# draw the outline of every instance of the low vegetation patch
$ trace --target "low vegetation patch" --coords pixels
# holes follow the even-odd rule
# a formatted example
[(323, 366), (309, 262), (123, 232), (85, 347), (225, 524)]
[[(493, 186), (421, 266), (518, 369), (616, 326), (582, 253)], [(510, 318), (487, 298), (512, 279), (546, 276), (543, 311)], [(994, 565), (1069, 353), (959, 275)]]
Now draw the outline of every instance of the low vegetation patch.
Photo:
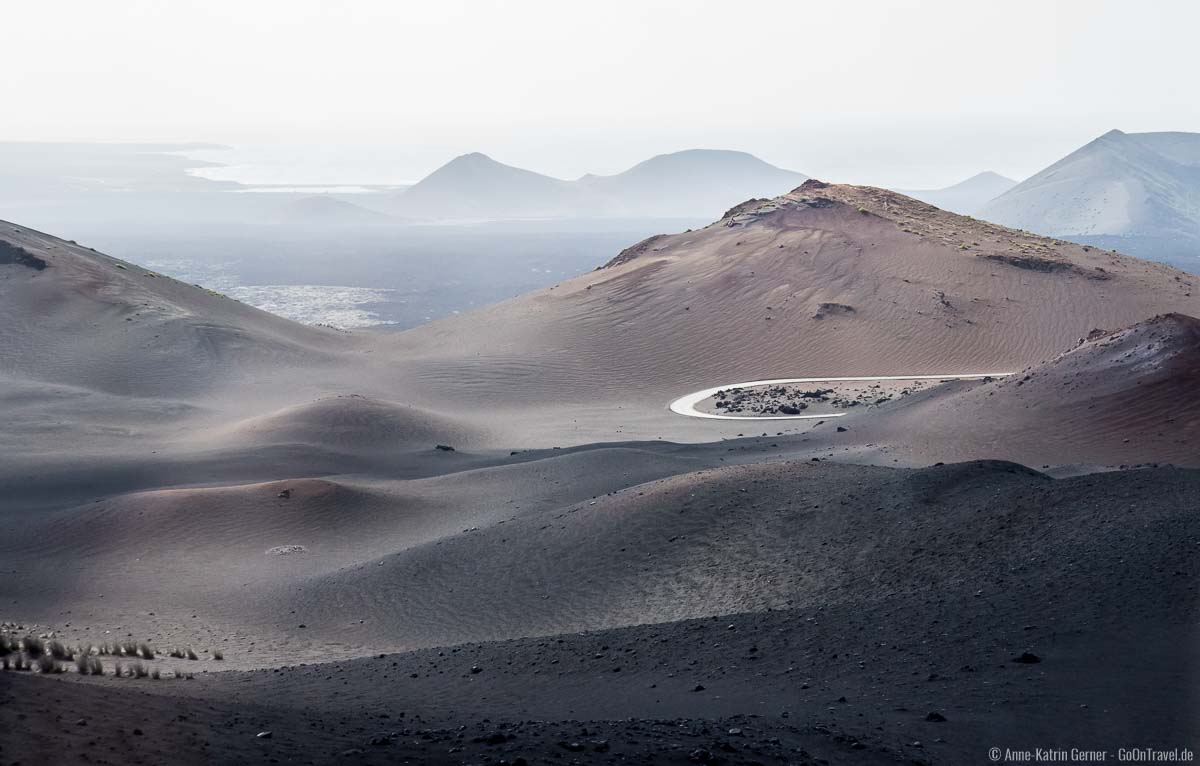
[[(149, 678), (153, 680), (171, 678), (191, 680), (195, 674), (179, 670), (167, 671), (152, 663), (160, 656), (148, 642), (128, 640), (96, 645), (86, 643), (72, 646), (60, 640), (44, 635), (22, 635), (14, 631), (15, 625), (4, 625), (0, 630), (0, 671), (24, 671), (35, 670), (42, 673), (55, 674), (67, 672), (73, 663), (75, 672), (81, 675), (104, 676), (106, 672), (102, 657), (126, 657), (136, 660), (127, 665), (118, 660), (113, 662), (113, 678)], [(176, 647), (166, 654), (172, 658), (198, 662), (201, 658), (193, 647), (182, 648)], [(210, 652), (214, 661), (224, 660), (222, 651), (215, 649)]]

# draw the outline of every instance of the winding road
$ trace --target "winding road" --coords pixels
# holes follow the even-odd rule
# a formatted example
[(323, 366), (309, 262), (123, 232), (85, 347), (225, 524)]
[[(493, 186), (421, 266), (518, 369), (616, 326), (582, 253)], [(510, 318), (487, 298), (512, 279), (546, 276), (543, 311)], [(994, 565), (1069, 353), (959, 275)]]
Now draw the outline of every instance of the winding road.
[(732, 388), (741, 388), (800, 383), (868, 382), (879, 381), (936, 380), (951, 380), (980, 379), (988, 377), (1000, 378), (1015, 374), (1009, 371), (998, 373), (987, 373), (944, 375), (914, 375), (847, 377), (818, 377), (763, 380), (723, 385), (694, 392), (678, 398), (670, 403), (669, 409), (678, 414), (698, 418), (742, 421), (763, 420), (820, 419), (845, 416), (846, 412), (817, 414), (740, 416), (701, 412), (696, 409), (696, 405), (720, 391)]

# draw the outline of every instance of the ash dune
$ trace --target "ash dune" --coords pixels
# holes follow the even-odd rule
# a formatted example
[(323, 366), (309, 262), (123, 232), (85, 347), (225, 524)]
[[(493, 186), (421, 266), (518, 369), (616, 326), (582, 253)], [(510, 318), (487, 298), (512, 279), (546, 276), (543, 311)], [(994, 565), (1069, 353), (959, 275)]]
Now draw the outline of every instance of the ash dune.
[(1066, 455), (1076, 461), (1102, 465), (1160, 462), (1196, 465), (1200, 456), (1200, 381), (1200, 319), (1169, 313), (1114, 332), (1097, 331), (1071, 351), (1014, 376), (934, 398), (895, 413), (882, 428), (892, 432), (892, 440), (925, 455), (946, 450), (944, 442), (952, 439), (956, 453), (966, 457), (1009, 456), (1034, 465), (1061, 463)]
[(126, 396), (194, 395), (227, 379), (258, 370), (314, 366), (339, 345), (334, 333), (289, 322), (199, 287), (187, 285), (82, 247), (9, 223), (0, 223), (0, 240), (9, 254), (0, 286), (4, 322), (0, 323), (0, 345), (4, 350), (3, 374), (61, 385), (71, 385)]
[(300, 443), (354, 450), (381, 450), (420, 447), (424, 448), (441, 443), (458, 445), (475, 444), (481, 440), (477, 428), (471, 427), (468, 415), (458, 419), (397, 403), (382, 401), (352, 394), (319, 399), (310, 403), (287, 407), (279, 411), (238, 422), (216, 434), (217, 439), (250, 444)]
[[(656, 736), (634, 736), (640, 719), (666, 719), (693, 732), (697, 748), (732, 741), (728, 762), (740, 763), (797, 740), (817, 720), (830, 736), (804, 745), (834, 763), (971, 762), (989, 736), (1020, 744), (1087, 742), (1116, 747), (1130, 738), (1195, 736), (1191, 679), (1196, 659), (1180, 636), (1194, 629), (1196, 562), (1191, 554), (1197, 472), (1174, 469), (1102, 474), (1055, 480), (1011, 463), (980, 463), (912, 470), (784, 462), (681, 474), (588, 504), (570, 503), (384, 559), (326, 574), (275, 605), (279, 619), (332, 645), (356, 644), (368, 655), (389, 641), (432, 647), (345, 662), (298, 665), (268, 653), (291, 648), (285, 639), (263, 642), (261, 662), (286, 664), (259, 672), (211, 673), (192, 683), (113, 681), (55, 686), (69, 713), (100, 721), (106, 715), (88, 696), (102, 689), (110, 701), (141, 693), (191, 718), (216, 705), (240, 723), (190, 736), (148, 711), (133, 715), (152, 740), (170, 740), (181, 753), (232, 759), (264, 728), (294, 747), (298, 739), (330, 754), (358, 745), (370, 763), (369, 739), (384, 738), (388, 756), (404, 749), (432, 763), (448, 755), (427, 738), (388, 734), (393, 730), (452, 731), (460, 722), (515, 730), (509, 757), (551, 754), (564, 716), (595, 732), (622, 721), (608, 741), (612, 753), (648, 754), (665, 745)], [(8, 704), (0, 710), (11, 732), (28, 727)], [(305, 566), (306, 553), (270, 559), (280, 566)], [(488, 753), (487, 730), (463, 752)], [(259, 650), (226, 643), (226, 658)], [(1147, 699), (1146, 705), (1114, 707), (1115, 698)], [(115, 740), (114, 746), (140, 753), (141, 745)], [(457, 646), (437, 649), (444, 636), (455, 636)], [(468, 637), (516, 639), (480, 643)], [(720, 734), (735, 726), (743, 739)]]

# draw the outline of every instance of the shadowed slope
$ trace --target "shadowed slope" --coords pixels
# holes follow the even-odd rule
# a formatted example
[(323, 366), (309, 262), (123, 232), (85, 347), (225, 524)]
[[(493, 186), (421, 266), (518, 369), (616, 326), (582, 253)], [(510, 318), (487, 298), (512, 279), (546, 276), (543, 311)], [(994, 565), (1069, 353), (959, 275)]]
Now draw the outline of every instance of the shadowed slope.
[(341, 341), (334, 332), (292, 323), (207, 290), (182, 283), (88, 249), (6, 222), (0, 222), (0, 241), (11, 256), (0, 261), (0, 373), (13, 378), (25, 378), (131, 396), (177, 396), (202, 392), (216, 385), (261, 370), (301, 366), (320, 367)]

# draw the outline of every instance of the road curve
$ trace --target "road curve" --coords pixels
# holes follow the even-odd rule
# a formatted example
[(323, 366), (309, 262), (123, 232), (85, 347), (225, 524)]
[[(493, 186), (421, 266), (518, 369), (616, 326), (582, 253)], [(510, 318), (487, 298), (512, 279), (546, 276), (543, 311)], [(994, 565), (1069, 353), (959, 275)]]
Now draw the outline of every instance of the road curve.
[(723, 385), (694, 392), (678, 398), (670, 403), (669, 409), (677, 414), (707, 419), (744, 421), (763, 420), (818, 419), (841, 417), (848, 413), (781, 415), (739, 416), (702, 412), (694, 408), (698, 403), (720, 391), (732, 388), (739, 388), (799, 383), (862, 382), (908, 380), (944, 380), (977, 379), (988, 377), (1005, 377), (1015, 373), (1009, 372), (962, 374), (946, 375), (910, 375), (843, 377), (815, 377), (761, 380)]

